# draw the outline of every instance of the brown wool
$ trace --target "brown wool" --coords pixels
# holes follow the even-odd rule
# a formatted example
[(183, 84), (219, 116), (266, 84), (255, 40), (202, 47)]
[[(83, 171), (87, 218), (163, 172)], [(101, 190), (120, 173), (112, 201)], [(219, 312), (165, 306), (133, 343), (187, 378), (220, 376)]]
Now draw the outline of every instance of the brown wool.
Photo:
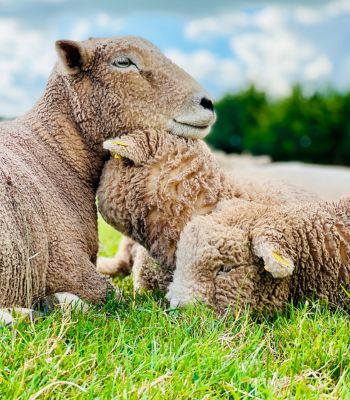
[(349, 299), (341, 287), (349, 289), (350, 277), (350, 200), (346, 199), (336, 202), (323, 202), (314, 195), (298, 188), (258, 181), (244, 182), (238, 176), (228, 177), (221, 171), (208, 147), (202, 141), (179, 138), (159, 131), (140, 131), (123, 138), (128, 146), (120, 146), (110, 139), (104, 143), (105, 148), (125, 158), (121, 160), (113, 159), (105, 165), (98, 192), (100, 209), (104, 218), (127, 236), (119, 253), (114, 260), (108, 260), (108, 272), (102, 259), (98, 264), (99, 270), (115, 276), (122, 267), (127, 274), (133, 268), (136, 289), (160, 289), (166, 292), (172, 306), (184, 305), (199, 299), (221, 310), (249, 305), (256, 311), (270, 311), (283, 308), (291, 298), (297, 300), (313, 297), (328, 299), (330, 303), (349, 307)]
[[(92, 39), (84, 42), (58, 41), (56, 45), (59, 60), (50, 77), (44, 94), (32, 110), (22, 117), (0, 124), (0, 299), (0, 307), (31, 307), (39, 298), (58, 292), (70, 292), (85, 300), (101, 301), (112, 287), (107, 280), (96, 272), (95, 261), (98, 248), (97, 221), (95, 194), (103, 164), (108, 155), (102, 146), (104, 140), (131, 132), (142, 126), (173, 130), (174, 134), (190, 135), (194, 133), (176, 126), (173, 118), (193, 111), (205, 91), (187, 74), (164, 56), (155, 46), (143, 39), (132, 37), (122, 37), (113, 39)], [(127, 70), (114, 65), (118, 57), (129, 57), (134, 61)], [(201, 115), (211, 125), (214, 116), (201, 109)], [(198, 137), (207, 133), (198, 129)]]

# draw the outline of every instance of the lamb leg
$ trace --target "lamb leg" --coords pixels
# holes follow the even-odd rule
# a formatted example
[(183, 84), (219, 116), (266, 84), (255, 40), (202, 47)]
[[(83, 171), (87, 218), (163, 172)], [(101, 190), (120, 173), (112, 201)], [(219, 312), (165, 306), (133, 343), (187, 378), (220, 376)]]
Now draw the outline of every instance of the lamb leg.
[(99, 257), (97, 260), (97, 271), (102, 274), (112, 277), (118, 277), (123, 278), (131, 274), (137, 249), (139, 245), (133, 240), (125, 236), (120, 243), (119, 248), (117, 253), (114, 257), (110, 258), (106, 257)]
[(154, 259), (144, 247), (138, 244), (133, 270), (134, 282), (134, 287), (136, 291), (140, 292), (144, 291), (159, 290), (165, 293), (172, 279), (173, 275), (172, 269), (163, 266), (156, 262)]

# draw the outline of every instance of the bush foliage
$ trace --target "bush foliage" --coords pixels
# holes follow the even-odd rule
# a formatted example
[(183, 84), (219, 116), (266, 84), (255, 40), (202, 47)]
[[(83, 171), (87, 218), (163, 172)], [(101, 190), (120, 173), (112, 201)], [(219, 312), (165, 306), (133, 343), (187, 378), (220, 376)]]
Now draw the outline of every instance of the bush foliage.
[(256, 155), (267, 154), (277, 161), (297, 160), (314, 163), (327, 164), (350, 165), (350, 93), (343, 94), (333, 91), (324, 94), (318, 93), (311, 96), (305, 96), (300, 87), (295, 86), (289, 97), (273, 101), (268, 100), (266, 95), (252, 87), (236, 94), (227, 94), (216, 103), (217, 121), (207, 140), (214, 148), (222, 150), (228, 153), (233, 152), (237, 153), (248, 152)]

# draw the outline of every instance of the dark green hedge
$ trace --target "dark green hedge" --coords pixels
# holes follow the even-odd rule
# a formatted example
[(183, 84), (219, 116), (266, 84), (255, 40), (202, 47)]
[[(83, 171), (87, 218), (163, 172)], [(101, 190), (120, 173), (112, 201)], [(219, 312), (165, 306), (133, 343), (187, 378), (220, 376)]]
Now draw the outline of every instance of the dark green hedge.
[(226, 95), (216, 103), (217, 121), (207, 140), (212, 147), (229, 152), (239, 152), (246, 151), (257, 155), (268, 154), (275, 160), (298, 160), (317, 163), (328, 164), (350, 165), (350, 93), (344, 94), (332, 91), (323, 94), (317, 93), (308, 97), (303, 94), (300, 88), (296, 85), (290, 97), (274, 101), (269, 101), (264, 93), (258, 91), (253, 87), (239, 93)]

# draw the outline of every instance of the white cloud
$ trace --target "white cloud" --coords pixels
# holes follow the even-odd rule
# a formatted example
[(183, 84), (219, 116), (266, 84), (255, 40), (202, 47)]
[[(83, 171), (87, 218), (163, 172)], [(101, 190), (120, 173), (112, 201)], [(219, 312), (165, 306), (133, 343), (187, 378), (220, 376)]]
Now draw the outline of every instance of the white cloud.
[(204, 18), (196, 20), (190, 21), (185, 27), (184, 32), (186, 37), (193, 40), (201, 40), (218, 36), (225, 36), (231, 34), (233, 30), (240, 28), (246, 27), (249, 23), (249, 18), (246, 14), (239, 12), (230, 14)]
[(79, 19), (81, 20), (76, 20), (74, 24), (73, 29), (71, 29), (69, 34), (69, 38), (73, 40), (83, 40), (88, 38), (91, 27), (91, 26), (90, 22), (85, 19)]
[(299, 81), (312, 80), (318, 80), (326, 78), (330, 75), (332, 64), (325, 55), (321, 54), (309, 43), (301, 41), (299, 38), (284, 29), (278, 29), (257, 33), (243, 33), (232, 38), (230, 42), (232, 50), (237, 56), (242, 66), (242, 79), (253, 83), (259, 88), (265, 90), (275, 96), (281, 96), (288, 95), (291, 89), (292, 84)]
[[(231, 59), (226, 56), (225, 61), (234, 63), (240, 81), (236, 84), (239, 87), (252, 82), (259, 88), (275, 96), (289, 95), (293, 83), (303, 82), (314, 87), (330, 79), (333, 66), (328, 56), (322, 51), (321, 46), (316, 46), (314, 41), (299, 34), (295, 27), (298, 18), (310, 21), (314, 16), (315, 9), (299, 6), (295, 8), (282, 5), (270, 5), (249, 13), (242, 11), (190, 21), (185, 28), (184, 32), (187, 37), (199, 43), (218, 37), (226, 37), (232, 52)], [(330, 15), (348, 9), (344, 0), (322, 5), (322, 12)], [(212, 80), (216, 80), (216, 75), (212, 75)]]
[(186, 37), (192, 40), (200, 41), (222, 36), (230, 36), (238, 32), (254, 29), (269, 30), (273, 29), (275, 30), (284, 26), (289, 14), (287, 9), (285, 7), (275, 6), (267, 6), (250, 14), (243, 11), (238, 11), (190, 21), (186, 25), (184, 31)]
[(121, 30), (124, 25), (124, 21), (120, 18), (113, 18), (105, 13), (101, 12), (94, 17), (89, 19), (83, 18), (74, 21), (73, 28), (69, 31), (68, 35), (71, 39), (76, 40), (86, 40), (90, 36), (92, 36), (96, 34), (103, 35), (105, 31), (110, 31), (117, 32)]
[(350, 13), (350, 0), (337, 0), (309, 6), (301, 5), (293, 5), (286, 3), (278, 5), (269, 5), (249, 13), (241, 9), (236, 11), (204, 18), (195, 19), (188, 22), (185, 27), (184, 32), (186, 37), (192, 40), (205, 40), (216, 37), (231, 35), (246, 29), (257, 29), (268, 30), (280, 28), (291, 22), (295, 22), (307, 25), (319, 23), (326, 19), (335, 18), (341, 15)]
[(200, 50), (190, 53), (186, 53), (176, 49), (169, 49), (165, 51), (166, 56), (170, 58), (174, 62), (181, 67), (199, 81), (204, 82), (210, 80), (215, 82), (216, 86), (222, 89), (231, 89), (235, 88), (240, 80), (239, 73), (240, 75), (240, 70), (236, 62), (231, 59), (223, 59), (218, 57), (214, 54), (206, 50)]
[[(56, 30), (49, 28), (44, 32), (25, 27), (13, 18), (0, 18), (0, 116), (12, 117), (21, 114), (29, 109), (40, 95), (57, 58), (54, 48), (54, 41), (58, 39)], [(104, 13), (100, 13), (91, 18), (75, 20), (73, 24), (66, 29), (65, 36), (76, 40), (82, 40), (94, 35), (101, 35), (111, 26), (113, 32), (120, 30), (124, 22), (119, 18), (113, 18)]]
[(301, 23), (305, 25), (313, 25), (330, 18), (335, 18), (340, 15), (350, 13), (350, 0), (335, 0), (318, 7), (312, 7), (300, 6), (296, 7), (293, 14), (296, 20)]
[(33, 30), (27, 30), (21, 27), (16, 21), (9, 19), (0, 19), (0, 111), (0, 115), (5, 116), (12, 116), (22, 113), (28, 109), (33, 101), (32, 85), (35, 80), (47, 77), (52, 67), (54, 58), (54, 51), (52, 43), (39, 33)]
[(327, 57), (321, 55), (317, 57), (313, 60), (306, 64), (304, 70), (304, 75), (305, 79), (312, 80), (319, 80), (325, 78), (330, 77), (330, 74), (333, 68), (332, 64)]

